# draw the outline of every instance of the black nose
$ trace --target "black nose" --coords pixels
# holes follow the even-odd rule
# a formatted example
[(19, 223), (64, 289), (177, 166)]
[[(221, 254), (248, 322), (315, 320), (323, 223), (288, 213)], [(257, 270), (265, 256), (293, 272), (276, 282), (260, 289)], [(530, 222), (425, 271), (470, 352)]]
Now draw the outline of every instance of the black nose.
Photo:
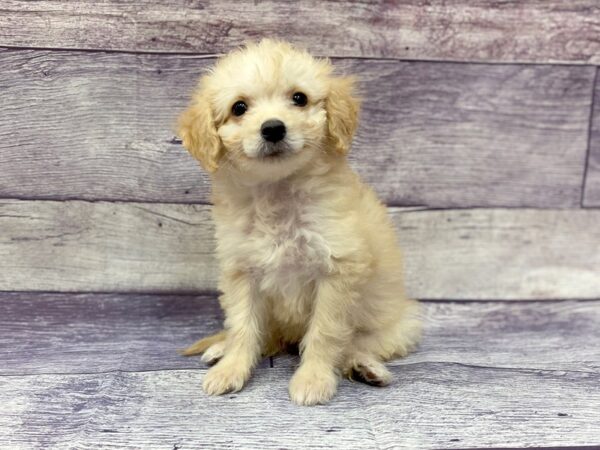
[(261, 127), (261, 133), (264, 139), (270, 142), (275, 143), (282, 140), (286, 134), (286, 129), (285, 125), (281, 120), (275, 119), (271, 119), (264, 122)]

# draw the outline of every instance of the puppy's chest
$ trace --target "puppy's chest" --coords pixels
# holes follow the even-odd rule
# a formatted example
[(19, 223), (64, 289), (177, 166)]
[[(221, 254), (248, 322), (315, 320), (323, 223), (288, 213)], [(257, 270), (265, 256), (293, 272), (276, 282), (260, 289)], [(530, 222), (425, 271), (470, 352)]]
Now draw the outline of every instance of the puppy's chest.
[(286, 292), (290, 295), (298, 295), (300, 289), (310, 281), (329, 269), (331, 257), (331, 251), (323, 232), (325, 225), (323, 218), (323, 211), (302, 194), (293, 195), (285, 192), (258, 195), (237, 223), (235, 243), (230, 249), (237, 265), (243, 266), (253, 274), (264, 290)]

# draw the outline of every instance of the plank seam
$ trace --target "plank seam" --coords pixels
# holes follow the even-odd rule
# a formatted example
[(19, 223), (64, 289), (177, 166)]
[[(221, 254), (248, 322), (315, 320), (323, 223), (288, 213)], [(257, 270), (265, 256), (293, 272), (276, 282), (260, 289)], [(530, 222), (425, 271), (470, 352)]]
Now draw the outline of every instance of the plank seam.
[[(551, 369), (516, 367), (499, 367), (462, 363), (454, 361), (421, 361), (410, 363), (391, 365), (391, 369), (424, 365), (447, 365), (458, 366), (473, 369), (508, 371), (526, 373), (550, 373), (573, 374), (600, 376), (600, 372), (592, 371), (578, 370)], [(164, 372), (181, 372), (186, 371), (205, 372), (211, 367), (199, 365), (197, 368), (182, 368), (131, 370), (121, 369), (93, 372), (52, 372), (48, 373), (44, 372), (8, 374), (0, 374), (0, 378), (46, 376), (87, 376), (98, 375), (147, 373)], [(255, 370), (267, 369), (268, 370), (272, 369), (268, 363), (256, 368)], [(278, 369), (276, 362), (273, 368)], [(278, 358), (274, 358), (275, 363)]]
[[(427, 63), (442, 64), (448, 63), (465, 65), (512, 66), (529, 66), (550, 67), (554, 66), (567, 67), (597, 67), (588, 61), (575, 62), (571, 61), (536, 62), (516, 60), (512, 61), (493, 60), (483, 61), (478, 60), (450, 59), (404, 58), (364, 56), (358, 55), (347, 56), (335, 55), (322, 55), (315, 53), (314, 55), (319, 58), (328, 58), (334, 60), (353, 60), (376, 61)], [(143, 55), (187, 56), (195, 58), (206, 59), (217, 58), (225, 54), (219, 53), (183, 52), (171, 51), (152, 51), (96, 48), (87, 48), (37, 47), (0, 45), (0, 51), (9, 51), (13, 52), (24, 51), (74, 52), (89, 53), (99, 53)]]
[[(186, 205), (213, 206), (212, 202), (202, 201), (191, 201), (187, 202), (151, 200), (100, 198), (88, 198), (61, 196), (27, 197), (26, 196), (1, 196), (0, 202), (5, 201), (40, 202), (79, 202), (92, 203), (155, 205)], [(504, 210), (508, 211), (521, 210), (548, 211), (575, 211), (581, 209), (579, 206), (575, 207), (553, 206), (543, 207), (531, 205), (510, 206), (496, 205), (477, 205), (477, 204), (461, 206), (437, 207), (431, 207), (421, 204), (406, 204), (391, 202), (384, 204), (389, 208), (404, 208), (413, 212), (433, 212), (456, 211), (493, 210)], [(600, 206), (591, 206), (584, 209), (600, 209)]]
[(580, 370), (543, 369), (512, 367), (499, 367), (465, 363), (453, 361), (442, 361), (440, 362), (434, 361), (428, 362), (421, 362), (398, 365), (400, 366), (408, 366), (422, 364), (439, 364), (460, 366), (462, 367), (478, 369), (490, 370), (511, 371), (528, 373), (532, 372), (539, 373), (558, 373), (571, 374), (600, 375), (600, 372), (596, 371)]
[(599, 446), (595, 445), (571, 446), (567, 445), (565, 446), (546, 446), (524, 447), (472, 447), (474, 448), (469, 447), (469, 450), (523, 450), (523, 448), (527, 448), (531, 450), (598, 450)]
[(546, 304), (574, 302), (579, 303), (596, 302), (600, 302), (600, 298), (573, 298), (551, 299), (476, 299), (446, 299), (424, 298), (419, 298), (418, 301), (422, 303), (453, 303), (460, 304), (483, 303), (521, 304), (534, 303)]
[[(14, 52), (25, 51), (35, 51), (60, 52), (65, 53), (70, 52), (93, 53), (127, 54), (134, 55), (154, 55), (189, 56), (206, 59), (216, 58), (224, 54), (218, 53), (199, 53), (179, 52), (175, 51), (171, 52), (132, 50), (116, 49), (94, 48), (62, 47), (40, 47), (20, 46), (0, 45), (0, 51)], [(581, 66), (580, 64), (572, 64), (570, 65)]]
[(166, 202), (159, 200), (148, 200), (124, 199), (104, 198), (100, 197), (96, 198), (88, 198), (64, 196), (50, 196), (38, 197), (16, 196), (4, 196), (0, 198), (0, 202), (5, 201), (13, 201), (34, 202), (38, 201), (41, 202), (45, 201), (50, 202), (75, 202), (98, 203), (105, 203), (116, 204), (120, 203), (127, 204), (145, 204), (154, 205), (158, 204), (171, 205), (201, 205), (212, 206), (212, 203), (200, 200), (200, 201), (179, 202), (175, 201), (170, 202)]
[(589, 115), (588, 119), (588, 123), (587, 144), (586, 153), (584, 159), (584, 167), (581, 191), (580, 206), (585, 209), (585, 196), (586, 192), (587, 176), (589, 169), (589, 161), (591, 157), (592, 130), (593, 128), (594, 115), (596, 96), (596, 84), (598, 80), (598, 74), (599, 70), (597, 66), (596, 68), (592, 84), (591, 97), (591, 103)]
[[(74, 296), (83, 295), (135, 295), (154, 296), (158, 297), (165, 296), (196, 297), (204, 296), (217, 297), (220, 295), (220, 291), (210, 289), (194, 291), (181, 291), (173, 290), (163, 291), (159, 290), (151, 291), (133, 290), (125, 291), (111, 290), (105, 291), (101, 290), (95, 291), (81, 291), (77, 290), (71, 291), (45, 290), (4, 290), (0, 289), (0, 294), (22, 294), (35, 296), (52, 295)], [(583, 303), (600, 302), (600, 298), (590, 298), (530, 299), (454, 299), (418, 298), (419, 302), (424, 303), (452, 303), (461, 304), (484, 303), (521, 304), (528, 304), (537, 303), (541, 304), (566, 303), (570, 302), (579, 303)]]
[(220, 291), (210, 289), (193, 291), (183, 290), (179, 291), (175, 289), (173, 290), (150, 290), (146, 291), (142, 290), (127, 290), (123, 291), (115, 290), (93, 290), (87, 291), (77, 290), (69, 291), (47, 290), (4, 290), (0, 289), (0, 294), (18, 294), (41, 295), (55, 294), (68, 295), (105, 295), (109, 294), (118, 295), (130, 295), (167, 296), (179, 296), (183, 297), (202, 296), (212, 296), (217, 297), (220, 293)]

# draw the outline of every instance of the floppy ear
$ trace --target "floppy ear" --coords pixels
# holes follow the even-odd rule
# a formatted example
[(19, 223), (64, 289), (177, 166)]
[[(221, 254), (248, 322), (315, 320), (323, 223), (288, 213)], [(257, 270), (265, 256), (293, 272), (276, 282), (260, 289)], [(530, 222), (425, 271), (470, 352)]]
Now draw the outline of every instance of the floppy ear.
[(333, 78), (331, 81), (330, 91), (326, 101), (326, 108), (328, 124), (328, 131), (332, 147), (340, 154), (346, 154), (350, 147), (352, 139), (358, 123), (359, 100), (354, 97), (354, 90), (355, 80), (351, 77), (345, 77), (343, 78)]
[(196, 97), (192, 103), (180, 116), (178, 122), (178, 135), (182, 139), (183, 145), (190, 153), (194, 157), (199, 160), (204, 169), (210, 172), (216, 171), (218, 167), (218, 161), (222, 153), (223, 148), (221, 140), (217, 133), (212, 111), (209, 101), (201, 94)]

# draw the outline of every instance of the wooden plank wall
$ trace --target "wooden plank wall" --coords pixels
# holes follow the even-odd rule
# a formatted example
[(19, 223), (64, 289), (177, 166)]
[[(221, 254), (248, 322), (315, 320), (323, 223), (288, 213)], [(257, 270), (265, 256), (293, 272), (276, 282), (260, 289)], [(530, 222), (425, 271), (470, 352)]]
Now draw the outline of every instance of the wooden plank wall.
[[(440, 207), (498, 206), (507, 207), (579, 207), (591, 101), (590, 92), (596, 68), (586, 66), (494, 65), (344, 59), (335, 61), (340, 71), (359, 75), (364, 101), (362, 120), (351, 156), (354, 166), (389, 204)], [(209, 180), (173, 138), (173, 122), (184, 107), (200, 73), (215, 59), (195, 56), (5, 50), (0, 53), (0, 83), (5, 87), (0, 94), (0, 102), (9, 106), (0, 125), (0, 134), (7, 147), (0, 196), (16, 198), (111, 200), (177, 202), (207, 202)]]
[(600, 207), (600, 81), (596, 79), (594, 95), (593, 109), (591, 119), (590, 142), (587, 175), (585, 179), (584, 190), (585, 188), (583, 206), (590, 207)]
[(6, 0), (0, 8), (0, 268), (0, 290), (136, 292), (205, 291), (215, 289), (212, 230), (207, 203), (208, 182), (174, 136), (172, 126), (201, 71), (219, 54), (251, 37), (280, 36), (308, 47), (313, 53), (333, 57), (339, 71), (358, 75), (365, 100), (362, 121), (350, 159), (353, 165), (390, 206), (406, 252), (409, 292), (418, 298), (459, 300), (597, 298), (600, 294), (600, 207), (600, 110), (596, 63), (600, 63), (600, 7), (595, 0), (498, 2), (481, 1), (423, 2), (389, 2), (311, 1), (294, 3), (218, 1), (22, 1)]
[(56, 48), (150, 52), (206, 53), (223, 52), (249, 38), (258, 38), (265, 35), (280, 37), (306, 46), (319, 55), (346, 57), (373, 57), (406, 59), (499, 62), (555, 62), (581, 64), (597, 64), (600, 60), (600, 42), (597, 38), (599, 22), (600, 6), (593, 0), (529, 0), (514, 2), (479, 0), (458, 0), (443, 2), (424, 2), (420, 0), (387, 1), (317, 0), (284, 3), (273, 0), (245, 3), (234, 0), (164, 0), (160, 2), (149, 0), (110, 0), (99, 2), (93, 0), (24, 2), (17, 0), (3, 0), (0, 28), (3, 32), (2, 45), (7, 47)]
[[(9, 236), (0, 236), (0, 286), (10, 286), (11, 290), (125, 292), (200, 292), (216, 289), (217, 265), (214, 256), (213, 226), (208, 205), (121, 202), (47, 201), (4, 200), (0, 204), (0, 227), (11, 231)], [(442, 210), (390, 207), (404, 249), (408, 282), (412, 296), (424, 299), (457, 299), (464, 300), (597, 298), (600, 291), (600, 280), (597, 270), (600, 265), (600, 228), (594, 226), (600, 217), (597, 210), (478, 209)]]

